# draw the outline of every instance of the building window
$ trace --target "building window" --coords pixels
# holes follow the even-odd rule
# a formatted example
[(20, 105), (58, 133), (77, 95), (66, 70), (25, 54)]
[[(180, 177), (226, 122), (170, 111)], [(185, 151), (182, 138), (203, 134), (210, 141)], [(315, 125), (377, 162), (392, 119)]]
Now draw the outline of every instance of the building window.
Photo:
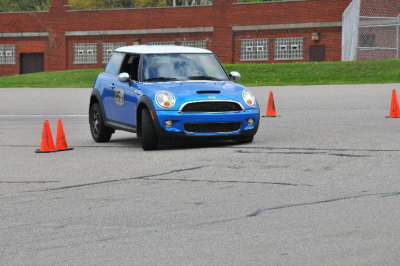
[(15, 49), (15, 45), (0, 45), (0, 64), (15, 64), (16, 62)]
[(175, 45), (175, 41), (160, 41), (158, 42), (147, 42), (148, 45)]
[(95, 43), (76, 43), (78, 44), (74, 44), (74, 64), (93, 64), (97, 63), (97, 44)]
[(376, 35), (374, 34), (361, 34), (360, 37), (360, 47), (376, 47)]
[(298, 60), (303, 59), (303, 43), (304, 41), (302, 37), (298, 38), (279, 38), (275, 39), (275, 60)]
[(206, 49), (206, 42), (208, 41), (204, 40), (201, 40), (197, 41), (183, 41), (179, 44), (182, 46), (184, 46), (193, 47)]
[(112, 54), (114, 50), (120, 47), (126, 46), (126, 44), (125, 42), (121, 42), (119, 43), (103, 43), (102, 46), (102, 63), (107, 64), (109, 60), (110, 59)]
[(268, 60), (268, 39), (242, 39), (241, 42), (241, 60), (244, 61)]

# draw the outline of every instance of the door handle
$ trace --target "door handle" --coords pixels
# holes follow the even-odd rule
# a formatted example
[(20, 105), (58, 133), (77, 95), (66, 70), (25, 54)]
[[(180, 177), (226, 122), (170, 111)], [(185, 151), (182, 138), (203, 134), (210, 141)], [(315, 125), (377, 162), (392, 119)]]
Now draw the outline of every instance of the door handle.
[(112, 84), (108, 86), (111, 88), (114, 89), (116, 87)]

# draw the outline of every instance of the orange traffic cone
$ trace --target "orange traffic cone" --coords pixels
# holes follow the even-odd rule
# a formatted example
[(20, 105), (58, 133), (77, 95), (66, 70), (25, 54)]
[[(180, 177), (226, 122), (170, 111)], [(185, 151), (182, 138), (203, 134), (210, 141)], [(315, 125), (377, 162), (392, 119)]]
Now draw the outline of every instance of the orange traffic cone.
[(266, 115), (266, 117), (276, 117), (276, 113), (274, 101), (273, 95), (272, 91), (270, 91), (269, 96), (267, 108)]
[(392, 97), (390, 113), (390, 117), (393, 118), (400, 118), (400, 112), (398, 100), (396, 92), (397, 91), (393, 89), (392, 93)]
[(71, 150), (74, 148), (68, 148), (68, 147), (66, 139), (63, 128), (61, 119), (58, 119), (57, 128), (56, 146), (56, 150), (59, 151)]
[(48, 120), (45, 120), (43, 128), (42, 139), (41, 144), (41, 148), (35, 151), (37, 153), (47, 153), (55, 151), (54, 148), (54, 144), (52, 136), (50, 127), (49, 122)]

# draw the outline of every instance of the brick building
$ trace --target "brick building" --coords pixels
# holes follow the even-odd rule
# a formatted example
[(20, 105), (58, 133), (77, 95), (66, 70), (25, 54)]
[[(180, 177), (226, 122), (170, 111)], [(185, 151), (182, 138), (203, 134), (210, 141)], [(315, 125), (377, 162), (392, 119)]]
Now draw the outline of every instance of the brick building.
[(213, 5), (207, 6), (175, 7), (82, 11), (70, 10), (67, 0), (53, 0), (49, 12), (0, 13), (0, 76), (41, 71), (50, 71), (87, 68), (103, 68), (115, 47), (137, 43), (146, 44), (172, 44), (202, 47), (212, 50), (223, 63), (257, 62), (285, 62), (334, 61), (341, 60), (342, 14), (352, 0), (290, 0), (256, 3), (239, 3), (235, 0), (215, 0)]

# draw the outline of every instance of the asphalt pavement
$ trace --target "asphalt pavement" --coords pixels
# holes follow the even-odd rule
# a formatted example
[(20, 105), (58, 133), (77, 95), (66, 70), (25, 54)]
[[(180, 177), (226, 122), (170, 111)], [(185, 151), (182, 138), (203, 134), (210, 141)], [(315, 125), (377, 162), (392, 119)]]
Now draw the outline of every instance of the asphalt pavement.
[[(400, 265), (400, 143), (399, 139), (400, 119), (385, 118), (389, 115), (392, 89), (400, 90), (400, 84), (368, 85), (253, 87), (264, 115), (269, 91), (273, 91), (278, 118), (262, 118), (259, 130), (252, 143), (239, 145), (229, 141), (181, 141), (172, 144), (166, 143), (160, 150), (144, 152), (135, 134), (117, 131), (109, 143), (95, 143), (90, 136), (87, 114), (91, 88), (22, 88), (0, 89), (0, 265)], [(75, 150), (46, 154), (33, 153), (40, 145), (44, 120), (49, 119), (54, 139), (58, 118), (62, 119), (68, 145)]]

